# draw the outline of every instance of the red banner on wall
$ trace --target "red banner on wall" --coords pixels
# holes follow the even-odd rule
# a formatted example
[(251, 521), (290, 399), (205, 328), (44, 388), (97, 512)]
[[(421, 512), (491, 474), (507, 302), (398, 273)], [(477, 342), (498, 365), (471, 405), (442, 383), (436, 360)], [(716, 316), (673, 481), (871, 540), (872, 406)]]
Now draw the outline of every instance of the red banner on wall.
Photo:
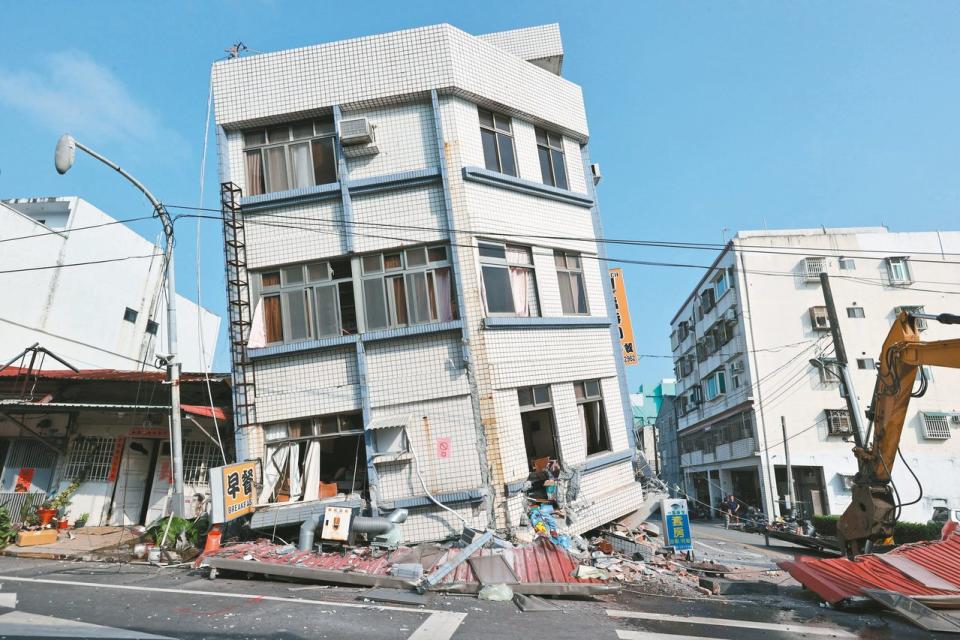
[(20, 468), (17, 473), (14, 492), (29, 492), (35, 472), (35, 468)]
[(116, 439), (114, 450), (112, 454), (110, 470), (108, 480), (112, 482), (117, 478), (122, 457), (125, 441), (125, 437), (121, 436)]

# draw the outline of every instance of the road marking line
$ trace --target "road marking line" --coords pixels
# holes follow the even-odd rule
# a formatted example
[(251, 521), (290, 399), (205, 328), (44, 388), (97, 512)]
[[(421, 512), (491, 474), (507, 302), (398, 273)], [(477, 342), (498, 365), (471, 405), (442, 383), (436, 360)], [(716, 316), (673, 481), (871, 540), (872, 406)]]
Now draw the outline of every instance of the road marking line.
[(429, 617), (414, 633), (410, 638), (416, 640), (427, 639), (448, 640), (462, 621), (466, 618), (467, 614), (423, 608), (409, 608), (379, 605), (367, 603), (349, 603), (265, 595), (216, 592), (199, 590), (110, 584), (11, 576), (0, 576), (0, 580), (8, 580), (12, 582), (20, 582), (94, 588), (193, 595), (250, 600), (261, 600), (299, 604), (347, 608), (368, 609), (401, 612), (424, 615), (429, 613)]
[(609, 617), (639, 619), (707, 625), (744, 628), (829, 636), (843, 638), (858, 638), (855, 634), (839, 629), (816, 626), (769, 623), (735, 619), (714, 618), (693, 616), (683, 616), (659, 613), (618, 610), (606, 610)]
[(16, 593), (0, 593), (0, 607), (11, 608), (16, 608), (17, 601), (17, 597)]
[(617, 630), (617, 634), (620, 640), (714, 640), (713, 638), (705, 636), (695, 636), (668, 634), (627, 630)]
[(88, 638), (124, 640), (177, 640), (169, 636), (162, 636), (148, 633), (54, 617), (18, 611), (0, 615), (0, 624), (3, 628), (4, 637), (20, 637), (69, 638)]
[(414, 632), (407, 640), (449, 640), (468, 614), (453, 612), (441, 612), (430, 615)]

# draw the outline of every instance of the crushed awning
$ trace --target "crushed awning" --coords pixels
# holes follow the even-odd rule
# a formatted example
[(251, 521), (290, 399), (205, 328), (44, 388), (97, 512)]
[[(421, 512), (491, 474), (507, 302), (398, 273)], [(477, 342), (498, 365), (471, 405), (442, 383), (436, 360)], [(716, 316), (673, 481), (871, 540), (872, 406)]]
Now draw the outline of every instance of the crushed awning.
[(954, 534), (941, 541), (915, 543), (901, 546), (885, 554), (866, 554), (851, 560), (844, 558), (818, 558), (799, 556), (793, 560), (778, 563), (780, 567), (789, 572), (792, 577), (830, 603), (835, 604), (855, 598), (865, 597), (864, 589), (885, 590), (912, 597), (932, 607), (960, 608), (960, 534)]

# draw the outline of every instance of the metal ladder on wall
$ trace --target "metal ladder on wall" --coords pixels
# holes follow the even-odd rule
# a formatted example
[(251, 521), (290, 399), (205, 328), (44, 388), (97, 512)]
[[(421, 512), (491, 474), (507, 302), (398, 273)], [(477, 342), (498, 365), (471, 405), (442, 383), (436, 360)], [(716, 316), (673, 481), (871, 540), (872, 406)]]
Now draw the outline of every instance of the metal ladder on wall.
[(247, 346), (250, 335), (252, 317), (246, 255), (245, 229), (239, 201), (242, 194), (240, 187), (231, 182), (221, 183), (221, 201), (224, 237), (224, 244), (229, 331), (233, 380), (235, 427), (239, 429), (256, 423), (255, 406), (255, 381), (254, 370), (247, 354)]

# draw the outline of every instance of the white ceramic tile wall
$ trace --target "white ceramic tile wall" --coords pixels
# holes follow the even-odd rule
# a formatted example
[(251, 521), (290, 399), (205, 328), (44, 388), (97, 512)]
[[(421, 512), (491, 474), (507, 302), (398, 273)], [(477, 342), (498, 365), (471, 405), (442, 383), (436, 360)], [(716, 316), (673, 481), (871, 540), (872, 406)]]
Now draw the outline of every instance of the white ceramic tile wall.
[(532, 60), (556, 56), (562, 56), (564, 52), (561, 39), (559, 24), (550, 24), (479, 35), (475, 37), (523, 60)]
[(378, 154), (346, 159), (351, 180), (438, 166), (432, 109), (429, 102), (417, 102), (373, 109), (343, 111), (342, 118), (346, 119), (363, 116), (374, 126), (374, 135)]
[(244, 216), (247, 253), (248, 269), (254, 270), (286, 263), (298, 262), (338, 256), (346, 252), (342, 234), (342, 206), (338, 199), (302, 205), (283, 207)]
[(606, 328), (525, 328), (521, 329), (497, 329), (486, 332), (485, 339), (492, 366), (492, 383), (495, 388), (502, 388), (615, 376), (617, 372), (611, 352), (609, 333)]
[(360, 409), (359, 384), (356, 362), (353, 356), (354, 346), (321, 350), (310, 353), (263, 360), (255, 362), (257, 419), (262, 422), (299, 418)]
[[(464, 525), (457, 517), (446, 511), (433, 507), (420, 507), (411, 509), (407, 521), (400, 526), (406, 544), (414, 544), (420, 542), (450, 539), (459, 537)], [(455, 506), (454, 510), (477, 530), (484, 530), (489, 525), (485, 510), (478, 503), (477, 505)]]
[(366, 346), (368, 390), (371, 406), (396, 405), (452, 396), (468, 395), (470, 390), (462, 358), (459, 331), (431, 334), (412, 338), (388, 340), (371, 343)]
[(352, 203), (354, 225), (350, 227), (354, 235), (354, 249), (359, 253), (404, 245), (443, 241), (447, 237), (442, 189), (436, 184), (381, 193), (353, 196)]

